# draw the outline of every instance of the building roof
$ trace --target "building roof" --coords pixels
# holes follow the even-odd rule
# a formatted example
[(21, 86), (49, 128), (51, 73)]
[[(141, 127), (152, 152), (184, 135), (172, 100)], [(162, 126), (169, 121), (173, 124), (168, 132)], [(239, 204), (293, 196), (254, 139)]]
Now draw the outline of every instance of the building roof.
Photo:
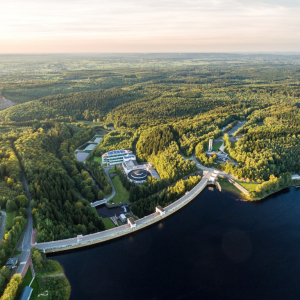
[(130, 223), (131, 226), (135, 224), (135, 222), (133, 218), (131, 217), (127, 219), (129, 225)]
[(27, 286), (23, 289), (23, 290), (21, 295), (19, 299), (20, 300), (29, 300), (33, 289), (31, 287)]
[(135, 160), (136, 158), (136, 156), (134, 155), (125, 155), (123, 158), (124, 161), (129, 160)]
[(18, 258), (14, 257), (15, 258), (9, 258), (6, 263), (5, 265), (7, 268), (11, 268), (17, 265), (18, 261)]
[(160, 206), (157, 206), (156, 209), (162, 212), (166, 211)]
[(112, 150), (114, 151), (110, 151), (103, 154), (103, 156), (107, 156), (121, 154), (125, 154), (133, 152), (130, 150)]

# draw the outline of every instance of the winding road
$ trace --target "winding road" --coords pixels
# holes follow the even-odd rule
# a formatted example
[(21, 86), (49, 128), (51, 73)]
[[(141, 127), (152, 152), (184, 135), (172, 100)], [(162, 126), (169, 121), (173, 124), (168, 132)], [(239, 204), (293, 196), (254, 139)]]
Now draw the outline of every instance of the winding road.
[(116, 192), (115, 188), (112, 181), (110, 177), (109, 170), (108, 168), (104, 168), (103, 166), (103, 170), (104, 170), (107, 177), (108, 177), (110, 184), (112, 188), (112, 192), (110, 196), (101, 200), (98, 200), (91, 203), (91, 206), (94, 207), (98, 206), (102, 204), (106, 203), (111, 200), (115, 196)]
[(32, 198), (29, 191), (29, 187), (24, 173), (22, 170), (22, 179), (25, 190), (27, 196), (29, 201), (27, 209), (27, 221), (25, 229), (23, 234), (20, 240), (17, 249), (18, 250), (23, 252), (21, 254), (17, 256), (20, 262), (20, 263), (16, 270), (16, 273), (22, 273), (22, 272), (29, 257), (30, 253), (30, 249), (32, 248), (31, 241), (32, 233), (33, 229), (33, 225), (31, 211), (30, 202)]

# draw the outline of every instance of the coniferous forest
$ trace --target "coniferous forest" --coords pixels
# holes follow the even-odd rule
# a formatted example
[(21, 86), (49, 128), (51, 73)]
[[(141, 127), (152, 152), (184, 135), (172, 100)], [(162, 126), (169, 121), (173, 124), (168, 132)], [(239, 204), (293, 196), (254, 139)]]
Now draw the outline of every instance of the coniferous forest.
[[(28, 202), (22, 181), (22, 173), (27, 179), (32, 199), (30, 203), (38, 242), (67, 238), (104, 230), (104, 223), (89, 203), (111, 194), (112, 188), (99, 162), (93, 159), (110, 150), (123, 149), (133, 150), (139, 162), (150, 162), (159, 174), (160, 179), (149, 178), (143, 185), (135, 186), (120, 177), (124, 186), (130, 194), (129, 201), (133, 202), (132, 211), (139, 217), (153, 212), (156, 204), (167, 205), (199, 181), (199, 176), (179, 181), (197, 170), (194, 161), (186, 159), (194, 155), (202, 165), (213, 166), (217, 159), (206, 156), (209, 138), (223, 138), (226, 151), (235, 163), (229, 163), (218, 166), (238, 178), (260, 183), (256, 190), (251, 192), (253, 197), (263, 196), (269, 192), (291, 184), (290, 176), (300, 172), (300, 68), (298, 56), (213, 54), (155, 55), (140, 54), (135, 56), (108, 58), (97, 56), (65, 60), (64, 56), (39, 58), (34, 65), (25, 57), (1, 57), (0, 64), (3, 71), (0, 75), (0, 126), (0, 205), (8, 212), (14, 212), (14, 220), (0, 246), (2, 264), (10, 254), (21, 234), (26, 222), (26, 209)], [(92, 152), (85, 164), (75, 158), (74, 151), (90, 139), (101, 129), (108, 132)], [(232, 134), (227, 134), (241, 120), (245, 124)], [(7, 105), (9, 99), (14, 105)], [(96, 183), (89, 176), (90, 171)]]

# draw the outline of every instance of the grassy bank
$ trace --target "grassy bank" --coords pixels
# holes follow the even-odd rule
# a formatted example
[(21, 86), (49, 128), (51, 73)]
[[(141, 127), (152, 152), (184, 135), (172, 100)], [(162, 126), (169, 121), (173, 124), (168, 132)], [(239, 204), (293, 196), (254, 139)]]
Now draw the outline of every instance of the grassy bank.
[(38, 297), (39, 290), (39, 286), (38, 282), (36, 278), (32, 281), (33, 277), (32, 276), (31, 268), (29, 267), (22, 281), (22, 283), (18, 290), (17, 294), (15, 298), (15, 299), (19, 299), (20, 295), (25, 287), (28, 286), (30, 286), (33, 290), (31, 295), (30, 300), (49, 299), (46, 297)]
[(284, 186), (272, 191), (268, 191), (270, 192), (264, 194), (263, 196), (250, 198), (249, 200), (252, 201), (257, 201), (262, 200), (273, 194), (274, 194), (284, 189), (296, 186), (299, 186), (300, 184), (300, 182), (293, 182), (289, 185)]
[(120, 180), (119, 176), (114, 176), (112, 180), (114, 186), (116, 191), (116, 194), (113, 199), (111, 199), (108, 203), (108, 204), (112, 204), (112, 203), (116, 204), (129, 202), (129, 193), (123, 186)]
[(103, 218), (101, 219), (103, 223), (105, 226), (105, 230), (111, 229), (116, 227), (113, 223), (109, 218)]
[[(246, 196), (232, 184), (225, 178), (220, 178), (218, 179), (223, 191), (223, 189), (227, 191), (232, 192), (240, 196), (245, 200), (250, 201), (257, 201), (262, 200), (273, 194), (274, 194), (286, 188), (287, 188), (300, 185), (300, 182), (292, 182), (292, 184), (282, 187), (264, 194), (263, 196), (257, 197), (248, 197)], [(237, 182), (250, 192), (255, 190), (255, 188), (260, 184)]]
[(94, 155), (93, 160), (97, 162), (102, 163), (102, 157), (96, 156), (95, 157)]
[(260, 184), (252, 183), (247, 183), (238, 181), (238, 183), (250, 192), (251, 191), (255, 191), (256, 187)]
[[(32, 288), (34, 289), (34, 293), (29, 300), (54, 299), (66, 300), (70, 299), (71, 287), (65, 275), (62, 267), (57, 261), (51, 260), (46, 260), (44, 254), (40, 252), (37, 248), (32, 248), (32, 258), (36, 276), (32, 284)], [(39, 298), (38, 295), (42, 295)]]
[(228, 191), (233, 193), (237, 195), (242, 197), (242, 198), (246, 199), (245, 195), (238, 189), (225, 178), (218, 178), (218, 182), (220, 183), (222, 190)]
[(213, 145), (212, 150), (215, 151), (219, 150), (220, 146), (222, 145), (222, 141), (218, 142), (217, 144)]

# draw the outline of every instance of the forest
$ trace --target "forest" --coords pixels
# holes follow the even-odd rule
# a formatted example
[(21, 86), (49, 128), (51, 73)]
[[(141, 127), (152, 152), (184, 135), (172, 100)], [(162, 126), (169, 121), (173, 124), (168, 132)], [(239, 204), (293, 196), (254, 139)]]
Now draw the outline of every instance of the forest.
[[(196, 163), (187, 159), (193, 156), (204, 166), (216, 166), (216, 158), (206, 156), (209, 139), (224, 138), (225, 150), (232, 159), (233, 163), (217, 164), (219, 168), (231, 173), (239, 180), (258, 182), (256, 190), (251, 192), (251, 198), (262, 198), (275, 190), (292, 185), (291, 174), (300, 174), (300, 56), (265, 55), (193, 54), (141, 54), (137, 55), (70, 57), (57, 55), (40, 57), (0, 56), (0, 109), (0, 131), (0, 207), (15, 216), (0, 245), (0, 261), (2, 267), (13, 251), (26, 225), (26, 209), (28, 201), (23, 185), (22, 176), (27, 178), (32, 199), (30, 203), (34, 224), (37, 229), (37, 242), (57, 240), (104, 230), (104, 224), (90, 203), (110, 195), (113, 189), (98, 159), (107, 151), (119, 149), (133, 150), (139, 163), (151, 162), (161, 179), (150, 178), (139, 187), (129, 183), (119, 170), (117, 174), (128, 193), (132, 211), (138, 218), (153, 213), (157, 205), (165, 206), (173, 202), (199, 182), (201, 176), (190, 176), (196, 172)], [(74, 153), (77, 148), (91, 139), (99, 128), (109, 130), (84, 163), (77, 160)], [(14, 290), (19, 284), (19, 278), (14, 278), (9, 284), (10, 272), (3, 267), (0, 271), (0, 292)], [(246, 123), (233, 134), (227, 134), (240, 121)]]

